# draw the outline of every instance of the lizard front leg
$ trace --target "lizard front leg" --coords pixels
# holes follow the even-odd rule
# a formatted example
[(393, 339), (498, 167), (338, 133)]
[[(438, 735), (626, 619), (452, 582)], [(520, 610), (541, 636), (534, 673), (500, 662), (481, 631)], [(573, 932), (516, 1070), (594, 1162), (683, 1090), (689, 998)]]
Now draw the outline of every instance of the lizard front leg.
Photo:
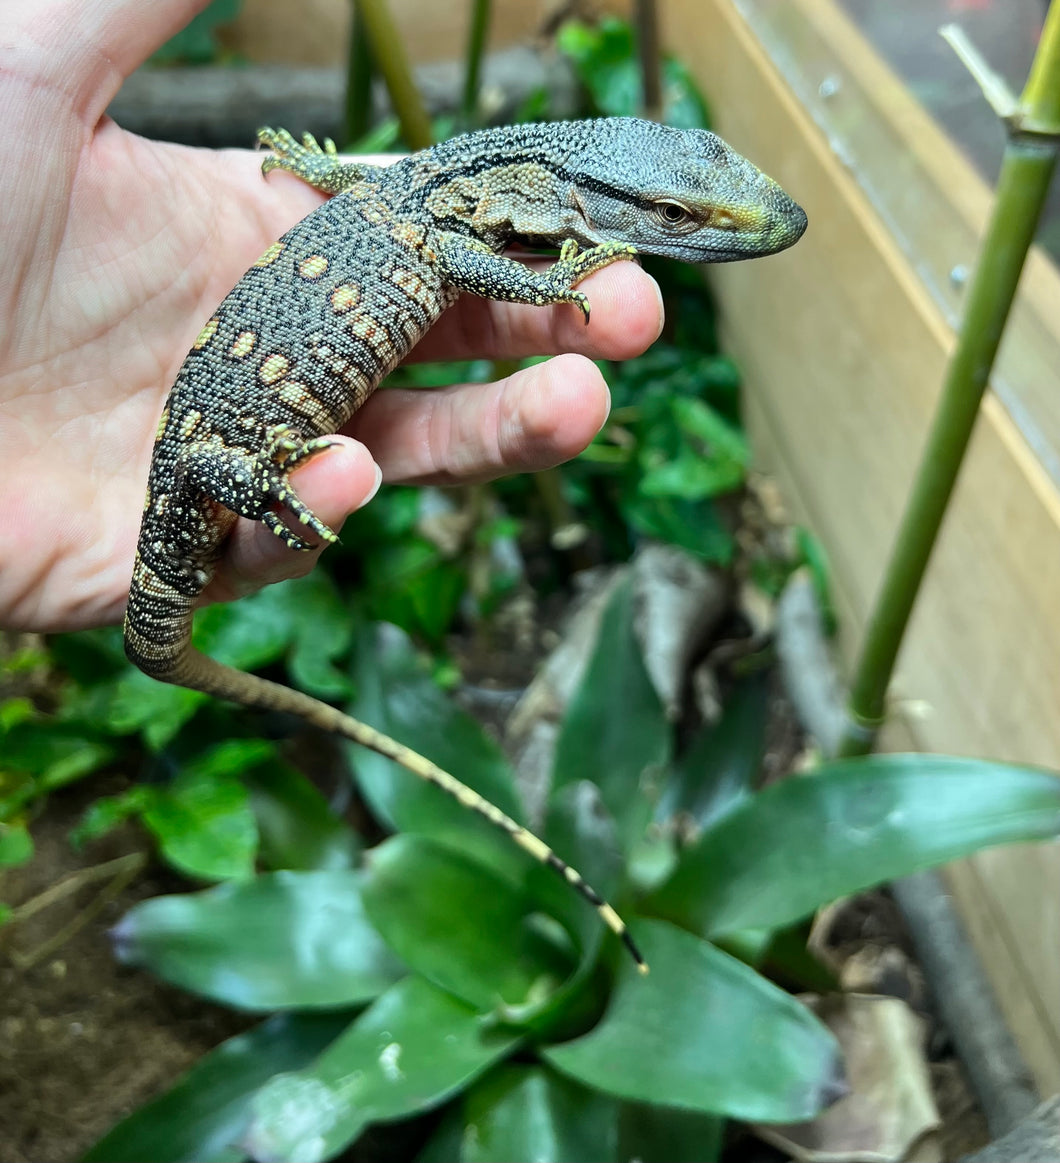
[(253, 452), (212, 441), (190, 444), (176, 464), (176, 479), (181, 492), (204, 495), (240, 516), (260, 521), (291, 549), (305, 551), (314, 547), (285, 525), (272, 506), (278, 503), (297, 518), (300, 524), (326, 542), (335, 542), (338, 536), (313, 513), (298, 496), (287, 478), (293, 469), (336, 443), (326, 436), (305, 440), (288, 425), (277, 425), (266, 434), (267, 443), (261, 452)]
[(590, 274), (615, 262), (636, 257), (636, 247), (626, 243), (606, 242), (582, 252), (574, 239), (562, 243), (559, 259), (544, 271), (537, 271), (516, 260), (497, 254), (485, 244), (454, 232), (444, 232), (436, 237), (437, 265), (444, 281), (459, 290), (492, 299), (538, 305), (572, 303), (582, 311), (588, 324), (590, 314), (588, 298), (574, 287)]
[(354, 163), (344, 162), (339, 158), (335, 144), (330, 138), (325, 138), (323, 149), (311, 133), (305, 133), (300, 144), (286, 129), (273, 130), (266, 127), (257, 132), (258, 141), (273, 151), (273, 155), (265, 158), (262, 163), (262, 172), (266, 175), (273, 170), (278, 169), (290, 172), (322, 192), (330, 194), (340, 193), (368, 179), (375, 167)]

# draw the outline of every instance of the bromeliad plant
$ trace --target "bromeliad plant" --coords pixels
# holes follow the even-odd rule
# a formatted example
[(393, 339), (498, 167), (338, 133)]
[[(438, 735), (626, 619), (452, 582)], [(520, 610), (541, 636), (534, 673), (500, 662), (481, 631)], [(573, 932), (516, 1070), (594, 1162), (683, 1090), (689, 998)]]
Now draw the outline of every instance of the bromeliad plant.
[[(359, 843), (339, 819), (321, 817), (288, 846), (293, 867), (190, 894), (157, 898), (135, 907), (114, 931), (120, 957), (215, 1001), (250, 1012), (280, 1012), (204, 1057), (172, 1090), (123, 1121), (88, 1153), (87, 1160), (323, 1160), (336, 1156), (368, 1127), (444, 1107), (421, 1160), (715, 1160), (725, 1119), (784, 1122), (810, 1118), (844, 1091), (837, 1045), (811, 1012), (763, 974), (776, 936), (834, 897), (998, 843), (1060, 833), (1060, 781), (1045, 771), (945, 757), (893, 756), (838, 762), (756, 791), (766, 699), (759, 677), (734, 688), (721, 722), (679, 753), (633, 636), (631, 586), (625, 579), (612, 591), (587, 669), (560, 728), (544, 824), (546, 839), (621, 907), (652, 969), (644, 978), (579, 897), (450, 800), (371, 753), (353, 754), (359, 791), (380, 821), (401, 831), (357, 857)], [(516, 780), (497, 746), (437, 689), (402, 633), (381, 625), (357, 645), (354, 712), (453, 770), (513, 816), (523, 815)]]

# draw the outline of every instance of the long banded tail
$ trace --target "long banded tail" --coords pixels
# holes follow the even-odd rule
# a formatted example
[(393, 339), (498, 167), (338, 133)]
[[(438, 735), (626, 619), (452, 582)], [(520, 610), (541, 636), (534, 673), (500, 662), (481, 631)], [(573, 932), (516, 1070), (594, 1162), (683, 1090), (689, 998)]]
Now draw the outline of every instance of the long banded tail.
[[(621, 917), (574, 868), (565, 862), (547, 844), (460, 780), (423, 756), (381, 732), (304, 693), (224, 665), (190, 647), (188, 643), (163, 666), (156, 657), (149, 672), (155, 677), (244, 705), (298, 716), (316, 727), (354, 741), (394, 761), (419, 778), (434, 785), (511, 837), (512, 841), (538, 861), (553, 869), (596, 909), (606, 926), (621, 939), (642, 974), (649, 969)], [(134, 638), (127, 623), (126, 648), (135, 663), (144, 668), (144, 661), (132, 652)]]

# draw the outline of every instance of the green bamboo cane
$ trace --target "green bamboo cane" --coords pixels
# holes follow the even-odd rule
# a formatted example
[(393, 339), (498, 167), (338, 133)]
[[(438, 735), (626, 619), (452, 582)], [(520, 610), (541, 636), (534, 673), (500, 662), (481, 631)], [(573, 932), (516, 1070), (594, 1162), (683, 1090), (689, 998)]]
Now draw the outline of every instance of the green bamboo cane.
[(644, 117), (653, 120), (661, 120), (663, 115), (663, 104), (658, 26), (655, 0), (635, 0), (635, 17), (637, 33), (637, 44), (642, 84), (642, 112)]
[(410, 68), (397, 30), (385, 0), (355, 0), (373, 59), (383, 78), (399, 121), (405, 142), (412, 151), (426, 148), (433, 144), (431, 124), (413, 80)]
[(368, 133), (371, 123), (371, 98), (372, 62), (362, 17), (357, 3), (353, 3), (351, 27), (348, 51), (345, 106), (344, 143), (348, 144), (358, 141)]
[(971, 285), (965, 315), (911, 493), (869, 622), (851, 689), (846, 730), (839, 749), (842, 756), (864, 755), (871, 751), (885, 712), (886, 693), (903, 638), (965, 454), (1028, 250), (1031, 245), (1060, 148), (1060, 2), (1051, 4), (1026, 86), (1017, 104), (1005, 90), (1001, 99), (1009, 108), (1001, 109), (997, 93), (1004, 86), (984, 69), (972, 67), (988, 98), (1005, 117), (1009, 132), (992, 214)]
[(463, 128), (471, 128), (477, 111), (481, 81), (482, 61), (492, 13), (491, 0), (472, 0), (472, 6), (465, 65), (465, 72), (461, 114)]

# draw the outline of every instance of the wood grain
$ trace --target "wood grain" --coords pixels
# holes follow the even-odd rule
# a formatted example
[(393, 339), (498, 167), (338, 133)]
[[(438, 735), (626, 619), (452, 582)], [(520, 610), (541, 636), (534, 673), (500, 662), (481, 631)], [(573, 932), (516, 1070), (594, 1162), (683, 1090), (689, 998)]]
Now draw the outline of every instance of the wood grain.
[[(792, 252), (750, 264), (736, 264), (713, 271), (726, 343), (746, 374), (748, 418), (760, 465), (777, 475), (795, 516), (818, 532), (831, 557), (846, 663), (854, 656), (939, 390), (959, 308), (957, 288), (936, 286), (955, 261), (969, 261), (990, 207), (990, 192), (830, 0), (669, 0), (662, 10), (665, 37), (689, 63), (712, 104), (717, 131), (781, 182), (807, 209), (811, 228)], [(893, 685), (899, 720), (888, 737), (904, 746), (1060, 766), (1060, 493), (1048, 465), (1054, 436), (1060, 436), (1060, 278), (1045, 258), (1035, 255), (1022, 284), (1019, 319), (1005, 345), (1002, 371), (1008, 406), (988, 395)], [(1044, 1094), (1060, 1090), (1060, 847), (1041, 844), (988, 853), (949, 871), (953, 892), (1024, 1055)], [(828, 122), (811, 97), (829, 77), (843, 96)], [(766, 42), (797, 81), (793, 90), (762, 43)]]

